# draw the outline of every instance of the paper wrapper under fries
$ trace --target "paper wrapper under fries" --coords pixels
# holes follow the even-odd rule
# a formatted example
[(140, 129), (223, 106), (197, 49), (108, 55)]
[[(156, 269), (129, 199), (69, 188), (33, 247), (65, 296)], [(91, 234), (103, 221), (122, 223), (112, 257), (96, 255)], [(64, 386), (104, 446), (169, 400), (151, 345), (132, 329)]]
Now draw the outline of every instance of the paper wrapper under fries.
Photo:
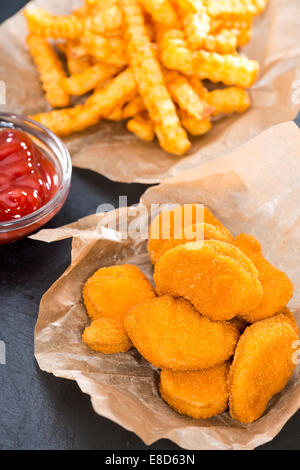
[[(283, 391), (272, 399), (265, 414), (257, 421), (248, 425), (243, 425), (231, 419), (227, 413), (205, 420), (196, 420), (178, 415), (167, 406), (160, 397), (157, 389), (159, 372), (147, 363), (134, 349), (126, 353), (105, 356), (89, 349), (81, 340), (81, 334), (89, 322), (82, 300), (82, 289), (85, 282), (98, 268), (115, 264), (130, 263), (136, 264), (151, 280), (152, 268), (146, 249), (146, 241), (142, 238), (125, 240), (120, 232), (106, 228), (103, 224), (113, 220), (115, 211), (105, 214), (91, 215), (68, 226), (52, 230), (43, 230), (31, 238), (49, 242), (73, 236), (72, 264), (47, 292), (42, 299), (35, 334), (35, 352), (40, 368), (58, 376), (76, 380), (83, 392), (90, 395), (95, 411), (134, 432), (148, 444), (162, 438), (169, 438), (186, 449), (251, 449), (272, 439), (300, 406), (300, 370), (299, 365)], [(212, 161), (147, 190), (141, 201), (148, 209), (151, 204), (204, 203), (230, 230), (234, 236), (242, 232), (252, 234), (261, 242), (264, 254), (275, 266), (287, 273), (294, 284), (295, 292), (289, 306), (296, 317), (300, 321), (300, 226), (299, 191), (300, 161), (299, 157), (300, 133), (295, 123), (287, 122), (269, 129), (230, 154), (216, 161)], [(129, 221), (144, 225), (147, 221), (147, 215), (141, 213), (137, 207), (119, 209), (116, 216), (121, 217), (128, 210)]]
[[(127, 131), (125, 123), (116, 123), (105, 120), (85, 131), (73, 135), (65, 139), (71, 151), (74, 165), (96, 171), (115, 181), (153, 183), (178, 174), (184, 170), (196, 167), (213, 159), (219, 158), (268, 127), (277, 123), (295, 118), (299, 108), (299, 95), (297, 91), (300, 62), (300, 23), (299, 16), (300, 0), (271, 0), (265, 12), (254, 19), (254, 33), (251, 41), (242, 51), (251, 59), (257, 60), (260, 65), (260, 74), (258, 80), (250, 90), (252, 107), (242, 115), (232, 115), (219, 119), (208, 134), (202, 137), (192, 138), (192, 147), (183, 158), (169, 154), (159, 148), (157, 142), (142, 142)], [(35, 66), (29, 54), (26, 44), (27, 27), (23, 13), (19, 13), (0, 27), (1, 52), (0, 79), (5, 81), (7, 88), (7, 103), (2, 110), (11, 111), (33, 115), (50, 109), (45, 99)], [(28, 6), (39, 6), (56, 14), (70, 14), (72, 10), (82, 5), (82, 1), (70, 0), (63, 2), (57, 0), (31, 1)]]

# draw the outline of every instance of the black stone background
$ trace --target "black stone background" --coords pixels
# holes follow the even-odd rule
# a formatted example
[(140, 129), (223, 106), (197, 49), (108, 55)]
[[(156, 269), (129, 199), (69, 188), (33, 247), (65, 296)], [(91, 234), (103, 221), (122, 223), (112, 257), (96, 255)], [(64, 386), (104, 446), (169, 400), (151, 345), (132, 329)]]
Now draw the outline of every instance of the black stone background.
[[(116, 424), (97, 415), (92, 409), (89, 397), (81, 392), (76, 383), (55, 377), (39, 370), (34, 358), (33, 343), (33, 334), (41, 296), (62, 273), (69, 264), (71, 244), (69, 240), (48, 244), (27, 239), (14, 244), (0, 247), (0, 339), (6, 342), (7, 350), (7, 365), (0, 365), (0, 449), (79, 449), (126, 450), (154, 449), (165, 450), (179, 449), (175, 444), (167, 440), (161, 440), (148, 447), (134, 434), (125, 430)], [(136, 203), (147, 186), (136, 184), (131, 185), (114, 183), (93, 172), (74, 168), (70, 195), (63, 209), (47, 226), (58, 227), (94, 212), (99, 204), (106, 203), (118, 204), (118, 195), (127, 195), (129, 204)], [(267, 450), (293, 449), (300, 450), (300, 411), (290, 420), (278, 436), (271, 442), (259, 448)], [(0, 0), (0, 23), (27, 3), (27, 0)]]

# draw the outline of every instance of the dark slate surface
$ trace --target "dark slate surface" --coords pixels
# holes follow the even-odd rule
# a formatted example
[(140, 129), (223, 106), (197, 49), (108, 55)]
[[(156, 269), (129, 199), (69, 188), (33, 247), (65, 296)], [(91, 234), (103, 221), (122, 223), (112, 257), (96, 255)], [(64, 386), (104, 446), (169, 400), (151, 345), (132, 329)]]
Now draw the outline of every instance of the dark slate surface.
[[(147, 448), (136, 435), (123, 429), (114, 423), (95, 414), (91, 407), (89, 397), (83, 394), (75, 383), (61, 379), (40, 371), (34, 358), (33, 349), (33, 333), (41, 296), (65, 269), (70, 262), (70, 241), (63, 241), (52, 244), (46, 244), (29, 240), (24, 240), (11, 245), (0, 247), (0, 340), (5, 341), (7, 348), (7, 365), (0, 365), (0, 449), (116, 449), (125, 450), (154, 449), (169, 450), (179, 448), (170, 441), (162, 440)], [(54, 227), (62, 225), (94, 212), (99, 204), (103, 202), (117, 204), (118, 195), (128, 195), (129, 204), (135, 203), (147, 187), (143, 185), (130, 185), (113, 183), (94, 173), (74, 168), (71, 192), (68, 201), (62, 210), (47, 226)], [(300, 411), (287, 424), (280, 434), (271, 442), (259, 448), (272, 450), (287, 449), (300, 449)], [(13, 14), (27, 2), (23, 0), (0, 0), (0, 22)]]

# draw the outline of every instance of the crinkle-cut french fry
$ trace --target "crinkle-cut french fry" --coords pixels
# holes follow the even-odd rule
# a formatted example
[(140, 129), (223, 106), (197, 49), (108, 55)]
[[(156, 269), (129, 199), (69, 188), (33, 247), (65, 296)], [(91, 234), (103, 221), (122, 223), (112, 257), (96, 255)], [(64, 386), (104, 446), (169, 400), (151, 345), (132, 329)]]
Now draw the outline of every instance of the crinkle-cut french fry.
[(115, 5), (102, 9), (95, 14), (86, 18), (85, 23), (85, 29), (95, 33), (107, 34), (111, 34), (117, 31), (120, 31), (122, 27), (122, 11), (118, 5)]
[(138, 114), (131, 119), (127, 122), (127, 129), (134, 134), (139, 138), (145, 141), (151, 141), (155, 138), (154, 128), (153, 124), (148, 114), (144, 112), (143, 114)]
[(184, 127), (189, 133), (190, 134), (194, 136), (200, 136), (208, 132), (209, 132), (212, 127), (212, 124), (209, 119), (198, 120), (191, 116), (183, 110), (179, 110), (179, 114), (180, 116), (181, 122)]
[(201, 80), (196, 77), (189, 77), (189, 81), (191, 85), (195, 91), (199, 96), (199, 97), (204, 98), (206, 94), (208, 91)]
[(265, 9), (269, 1), (270, 0), (251, 0), (251, 2), (255, 10), (255, 13), (253, 14), (257, 15), (261, 14)]
[(128, 101), (132, 94), (137, 92), (137, 85), (131, 69), (128, 68), (116, 77), (112, 79), (110, 83), (102, 88), (96, 89), (94, 93), (88, 98), (84, 104), (78, 105), (72, 108), (68, 108), (39, 114), (32, 117), (35, 120), (41, 123), (58, 135), (65, 136), (83, 130), (96, 124), (100, 121), (103, 116), (108, 115), (117, 107), (122, 107), (124, 103)]
[(138, 94), (128, 103), (126, 105), (123, 109), (123, 119), (127, 119), (133, 117), (146, 109), (144, 102), (141, 96)]
[(252, 34), (252, 27), (247, 27), (249, 28), (237, 29), (233, 30), (236, 35), (237, 41), (237, 47), (241, 47), (245, 45), (251, 40)]
[(209, 34), (205, 37), (203, 41), (202, 48), (208, 51), (215, 52), (222, 54), (229, 54), (234, 52), (237, 48), (238, 42), (237, 34), (233, 31), (229, 29), (224, 29), (219, 31), (216, 35)]
[(201, 79), (208, 79), (215, 83), (218, 82), (222, 82), (226, 85), (234, 85), (246, 88), (250, 87), (255, 81), (257, 77), (259, 69), (259, 65), (257, 61), (248, 59), (244, 57), (236, 55), (221, 55), (214, 52), (208, 52), (200, 50), (195, 52), (195, 58), (194, 71), (196, 76)]
[(70, 99), (69, 94), (60, 86), (60, 80), (66, 76), (65, 70), (56, 53), (52, 47), (45, 38), (39, 36), (29, 35), (26, 40), (28, 48), (37, 67), (39, 73), (43, 88), (46, 94), (46, 98), (52, 107), (64, 107), (69, 105)]
[(194, 89), (187, 78), (181, 75), (176, 72), (168, 72), (165, 74), (165, 78), (168, 89), (174, 101), (179, 107), (198, 120), (201, 120), (212, 114), (213, 108), (206, 103), (198, 94)]
[(54, 39), (80, 39), (83, 31), (83, 22), (79, 17), (70, 15), (68, 16), (57, 16), (47, 12), (41, 8), (29, 8), (23, 11), (27, 21), (29, 30), (32, 34)]
[(105, 119), (113, 121), (121, 121), (123, 118), (122, 113), (122, 109), (123, 108), (119, 107), (115, 109), (107, 115), (106, 114)]
[(174, 105), (164, 82), (164, 78), (159, 64), (156, 58), (149, 38), (147, 34), (142, 12), (141, 8), (136, 0), (121, 0), (121, 4), (123, 8), (126, 25), (126, 38), (128, 45), (127, 49), (134, 75), (138, 84), (140, 92), (155, 128), (155, 132), (163, 149), (171, 153), (182, 155), (191, 146), (185, 131), (181, 126)]
[(177, 27), (179, 24), (177, 16), (169, 0), (139, 0), (143, 7), (152, 17), (156, 22), (162, 25), (167, 28)]
[(187, 14), (183, 16), (183, 23), (185, 35), (190, 46), (194, 50), (198, 49), (202, 47), (206, 37), (209, 33), (210, 29), (210, 18), (205, 11), (193, 14)]
[(233, 21), (237, 19), (240, 20), (246, 20), (252, 17), (256, 14), (256, 8), (251, 0), (203, 0), (207, 10), (207, 13), (214, 19), (219, 19), (223, 21)]
[(98, 63), (88, 68), (81, 73), (73, 75), (69, 77), (62, 79), (61, 84), (64, 89), (71, 95), (82, 95), (90, 91), (100, 84), (111, 78), (120, 71), (120, 68), (102, 63)]
[(221, 114), (229, 114), (235, 112), (241, 113), (247, 110), (251, 103), (250, 98), (248, 93), (245, 89), (237, 87), (229, 87), (229, 88), (213, 90), (205, 95), (205, 99), (207, 103), (215, 109), (213, 116)]
[(200, 4), (198, 3), (202, 3), (202, 0), (196, 0), (198, 1), (192, 0), (173, 0), (173, 3), (178, 6), (181, 10), (186, 12), (187, 13), (197, 13), (197, 6)]
[(124, 66), (127, 64), (127, 60), (124, 47), (124, 43), (122, 39), (117, 37), (111, 37), (109, 38), (102, 35), (90, 33), (91, 32), (86, 31), (82, 38), (82, 43), (90, 55), (94, 57), (98, 60), (112, 65), (119, 66)]
[(90, 14), (91, 14), (91, 9), (88, 5), (84, 5), (80, 7), (79, 7), (72, 11), (72, 15), (80, 18), (84, 18)]
[(91, 66), (91, 61), (89, 56), (88, 56), (86, 51), (81, 44), (76, 41), (68, 41), (63, 44), (58, 42), (57, 46), (61, 51), (65, 53), (67, 62), (67, 67), (70, 75), (83, 73), (82, 72)]
[(178, 29), (172, 29), (162, 32), (159, 31), (157, 35), (158, 43), (158, 48), (161, 60), (164, 66), (171, 70), (175, 70), (183, 73), (187, 75), (191, 75), (193, 71), (193, 55), (186, 42), (182, 31)]

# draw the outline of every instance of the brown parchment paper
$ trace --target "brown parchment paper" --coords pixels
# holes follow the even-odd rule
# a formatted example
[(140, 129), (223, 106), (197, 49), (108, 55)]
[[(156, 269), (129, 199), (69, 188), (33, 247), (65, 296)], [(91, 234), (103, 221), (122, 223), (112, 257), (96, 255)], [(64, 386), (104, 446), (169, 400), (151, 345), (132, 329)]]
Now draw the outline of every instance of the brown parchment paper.
[(253, 424), (243, 425), (230, 418), (227, 412), (207, 420), (195, 420), (178, 415), (167, 406), (159, 396), (157, 388), (159, 372), (145, 361), (134, 349), (126, 353), (106, 356), (92, 351), (81, 342), (81, 334), (89, 322), (81, 298), (82, 287), (87, 278), (99, 267), (123, 263), (135, 263), (151, 280), (152, 268), (146, 250), (146, 240), (141, 236), (137, 239), (124, 239), (124, 232), (106, 226), (116, 216), (120, 221), (127, 212), (130, 222), (142, 227), (148, 220), (143, 208), (150, 208), (152, 204), (197, 202), (206, 204), (228, 227), (234, 235), (243, 232), (251, 233), (260, 240), (266, 257), (289, 275), (295, 285), (295, 294), (289, 306), (300, 320), (300, 131), (292, 121), (270, 128), (229, 155), (196, 168), (147, 190), (137, 207), (124, 208), (104, 214), (97, 214), (86, 217), (70, 225), (56, 229), (40, 231), (31, 238), (49, 242), (73, 236), (72, 264), (42, 297), (35, 335), (35, 356), (41, 368), (58, 376), (76, 380), (82, 391), (89, 394), (95, 411), (134, 432), (148, 444), (162, 438), (169, 438), (186, 449), (251, 449), (272, 439), (300, 406), (300, 370), (299, 365), (285, 389), (273, 399), (265, 415)]
[[(192, 139), (193, 144), (189, 152), (185, 157), (179, 158), (166, 153), (160, 149), (157, 143), (146, 143), (139, 140), (127, 131), (124, 123), (113, 123), (104, 121), (93, 128), (65, 139), (72, 156), (73, 164), (78, 167), (91, 169), (113, 180), (127, 182), (155, 183), (176, 175), (187, 169), (196, 167), (213, 159), (219, 158), (272, 125), (296, 118), (300, 105), (299, 81), (300, 77), (300, 0), (270, 0), (270, 4), (264, 14), (256, 18), (253, 39), (243, 50), (250, 58), (259, 60), (261, 67), (259, 79), (251, 90), (252, 108), (242, 115), (233, 115), (220, 120), (215, 124), (211, 132), (204, 137)], [(20, 12), (0, 27), (0, 79), (5, 81), (7, 86), (7, 105), (0, 106), (0, 110), (29, 114), (33, 114), (49, 109), (42, 92), (37, 72), (25, 47), (26, 25), (22, 13)], [(78, 0), (35, 0), (28, 4), (43, 6), (54, 13), (67, 13), (82, 3)]]

